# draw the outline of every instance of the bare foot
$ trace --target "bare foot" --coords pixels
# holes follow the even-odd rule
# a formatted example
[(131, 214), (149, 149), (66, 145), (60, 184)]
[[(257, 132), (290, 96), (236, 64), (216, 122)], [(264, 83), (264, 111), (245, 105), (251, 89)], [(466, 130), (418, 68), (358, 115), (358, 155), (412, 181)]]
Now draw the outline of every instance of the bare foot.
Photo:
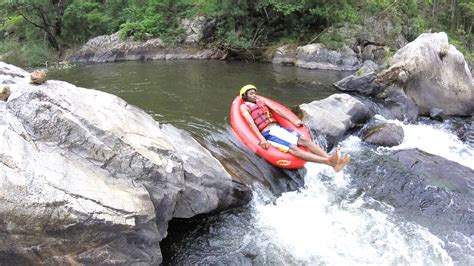
[(337, 152), (333, 153), (329, 158), (329, 165), (333, 167), (335, 167), (341, 159), (339, 153)]
[(343, 169), (344, 166), (348, 164), (351, 158), (350, 155), (346, 155), (343, 159), (339, 160), (338, 163), (334, 166), (335, 172), (338, 172)]
[(330, 165), (334, 167), (336, 166), (341, 159), (341, 147), (339, 144), (336, 148), (336, 151), (330, 156), (329, 161)]

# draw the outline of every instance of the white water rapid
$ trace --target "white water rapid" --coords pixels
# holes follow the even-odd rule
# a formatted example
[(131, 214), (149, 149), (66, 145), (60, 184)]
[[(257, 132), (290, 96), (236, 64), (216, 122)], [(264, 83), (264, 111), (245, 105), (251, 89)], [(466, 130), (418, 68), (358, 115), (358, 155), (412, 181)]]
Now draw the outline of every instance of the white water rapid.
[(390, 120), (390, 122), (395, 123), (402, 126), (405, 134), (403, 143), (391, 149), (404, 149), (417, 148), (426, 152), (443, 157), (449, 160), (457, 162), (474, 170), (474, 148), (468, 145), (459, 140), (458, 137), (447, 130), (445, 124), (435, 125), (403, 125), (403, 123), (397, 120)]
[[(271, 264), (275, 261), (285, 264), (310, 265), (454, 265), (453, 260), (445, 249), (445, 243), (422, 226), (405, 221), (392, 214), (393, 207), (357, 195), (349, 201), (347, 196), (354, 192), (347, 187), (351, 178), (356, 178), (342, 172), (334, 173), (329, 167), (308, 163), (304, 188), (297, 192), (288, 192), (272, 202), (261, 190), (257, 190), (253, 205), (255, 221), (255, 231), (253, 237), (261, 238), (261, 247), (267, 254), (265, 264)], [(400, 122), (405, 132), (403, 144), (390, 149), (402, 149), (415, 148), (438, 155), (472, 168), (474, 167), (474, 149), (463, 143), (454, 135), (441, 126), (417, 125), (404, 125)], [(358, 137), (350, 137), (342, 143), (344, 152), (356, 153), (363, 145)], [(474, 257), (472, 236), (464, 236), (466, 243), (465, 249), (472, 254), (465, 254), (469, 259)], [(276, 250), (268, 256), (269, 246)], [(378, 151), (383, 153), (385, 148)], [(269, 259), (275, 256), (279, 258)]]

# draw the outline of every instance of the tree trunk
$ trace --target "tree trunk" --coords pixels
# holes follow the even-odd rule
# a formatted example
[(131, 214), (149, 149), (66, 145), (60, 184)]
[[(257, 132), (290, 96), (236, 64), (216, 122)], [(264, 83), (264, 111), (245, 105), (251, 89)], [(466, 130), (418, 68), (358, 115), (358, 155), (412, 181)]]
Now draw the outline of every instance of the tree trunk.
[(451, 3), (451, 25), (450, 25), (452, 30), (455, 30), (456, 29), (455, 12), (456, 4), (456, 0), (452, 0)]
[(48, 40), (51, 46), (57, 51), (61, 50), (60, 49), (59, 44), (55, 35), (48, 30), (46, 33), (47, 33)]
[(56, 23), (58, 22), (58, 18), (54, 18), (55, 22), (51, 22), (46, 12), (48, 12), (38, 8), (37, 10), (41, 15), (42, 22), (43, 26), (42, 28), (45, 33), (47, 34), (48, 40), (51, 46), (57, 51), (60, 49), (59, 44), (57, 40), (57, 36), (59, 36), (55, 34), (59, 31), (56, 27)]

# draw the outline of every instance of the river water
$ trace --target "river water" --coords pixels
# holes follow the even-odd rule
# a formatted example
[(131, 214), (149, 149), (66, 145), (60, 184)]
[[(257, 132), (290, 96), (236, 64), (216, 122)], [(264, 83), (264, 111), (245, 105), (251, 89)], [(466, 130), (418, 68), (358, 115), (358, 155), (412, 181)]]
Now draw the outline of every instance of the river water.
[[(319, 100), (338, 92), (330, 85), (351, 73), (327, 71), (314, 71), (268, 64), (210, 61), (160, 61), (81, 65), (48, 72), (49, 79), (65, 80), (78, 86), (101, 90), (114, 94), (143, 109), (161, 123), (170, 123), (191, 133), (222, 162), (229, 172), (238, 176), (247, 183), (253, 183), (254, 198), (247, 206), (209, 217), (200, 217), (190, 220), (178, 220), (170, 223), (170, 236), (161, 243), (165, 265), (215, 264), (240, 265), (474, 265), (473, 198), (468, 199), (471, 212), (467, 212), (463, 221), (418, 224), (411, 217), (412, 213), (399, 213), (394, 207), (366, 196), (352, 181), (365, 178), (356, 174), (355, 168), (374, 169), (373, 158), (397, 149), (415, 148), (459, 163), (474, 169), (474, 148), (461, 141), (452, 133), (448, 124), (438, 123), (421, 123), (408, 125), (396, 120), (405, 130), (405, 139), (401, 145), (387, 150), (364, 144), (357, 136), (349, 136), (342, 142), (343, 150), (356, 158), (344, 171), (336, 174), (329, 167), (310, 163), (299, 174), (303, 175), (304, 183), (291, 171), (284, 172), (274, 168), (246, 150), (232, 135), (229, 126), (229, 108), (240, 87), (248, 83), (255, 84), (261, 93), (288, 106)], [(450, 229), (452, 223), (458, 223), (464, 231)], [(293, 186), (281, 180), (294, 179)]]

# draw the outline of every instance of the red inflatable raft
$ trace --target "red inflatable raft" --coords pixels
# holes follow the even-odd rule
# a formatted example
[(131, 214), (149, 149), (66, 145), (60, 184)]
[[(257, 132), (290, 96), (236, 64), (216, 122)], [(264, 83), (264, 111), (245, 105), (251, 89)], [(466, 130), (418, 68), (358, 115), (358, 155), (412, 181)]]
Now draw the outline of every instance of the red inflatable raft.
[[(258, 145), (259, 140), (245, 120), (240, 111), (240, 107), (244, 100), (239, 96), (237, 96), (232, 103), (230, 114), (231, 127), (236, 136), (243, 144), (275, 166), (282, 168), (292, 169), (304, 167), (302, 166), (307, 162), (296, 157), (289, 153), (285, 153), (271, 146), (265, 150)], [(273, 115), (281, 126), (294, 130), (309, 137), (310, 135), (308, 131), (304, 126), (300, 127), (296, 127), (287, 120), (272, 111)], [(280, 107), (289, 118), (294, 121), (298, 119), (298, 117), (283, 105), (264, 97), (260, 96), (258, 97), (268, 102), (270, 102)], [(302, 147), (300, 148), (304, 149), (306, 148)]]

